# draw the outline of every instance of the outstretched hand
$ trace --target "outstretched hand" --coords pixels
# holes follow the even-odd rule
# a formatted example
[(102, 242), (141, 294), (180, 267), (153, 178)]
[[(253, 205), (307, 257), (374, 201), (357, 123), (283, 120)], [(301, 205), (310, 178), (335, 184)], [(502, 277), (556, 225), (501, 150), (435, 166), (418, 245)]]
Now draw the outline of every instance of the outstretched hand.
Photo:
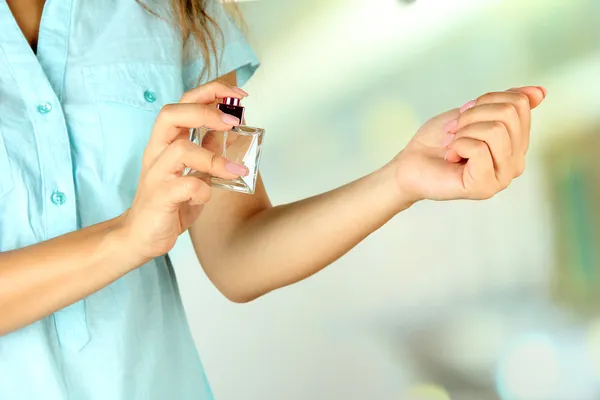
[(500, 92), (488, 93), (467, 103), (463, 107), (449, 111), (431, 119), (422, 126), (407, 146), (391, 163), (395, 166), (397, 185), (412, 203), (423, 199), (440, 200), (465, 199), (481, 200), (489, 198), (508, 187), (511, 182), (523, 173), (525, 166), (525, 156), (529, 148), (531, 120), (531, 110), (539, 106), (546, 96), (546, 90), (540, 87), (528, 86)]

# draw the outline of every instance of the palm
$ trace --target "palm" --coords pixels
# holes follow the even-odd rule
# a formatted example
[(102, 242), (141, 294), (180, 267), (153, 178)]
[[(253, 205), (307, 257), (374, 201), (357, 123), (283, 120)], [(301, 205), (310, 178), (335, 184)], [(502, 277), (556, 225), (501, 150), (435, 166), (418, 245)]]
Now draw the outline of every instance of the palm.
[(465, 176), (468, 163), (450, 163), (445, 160), (446, 149), (442, 146), (445, 135), (444, 127), (447, 122), (458, 116), (458, 110), (452, 110), (427, 121), (419, 130), (403, 151), (397, 156), (396, 161), (399, 168), (398, 175), (403, 181), (401, 185), (408, 188), (412, 193), (416, 193), (420, 197), (435, 200), (445, 200), (463, 197), (465, 190)]
[[(135, 233), (140, 238), (145, 238), (144, 241), (152, 244), (153, 253), (152, 256), (159, 256), (171, 250), (175, 244), (178, 237), (189, 228), (194, 221), (199, 217), (204, 207), (203, 205), (191, 205), (188, 203), (181, 203), (163, 210), (159, 213), (153, 210), (151, 215), (141, 217), (149, 223), (146, 225), (144, 231)], [(146, 209), (145, 204), (141, 204), (144, 200), (150, 196), (143, 187), (139, 187), (133, 202), (132, 209)], [(177, 135), (174, 140), (186, 138), (189, 136), (189, 129), (180, 128)], [(150, 162), (146, 157), (143, 161), (143, 169), (147, 169)], [(160, 150), (164, 151), (168, 147), (165, 144)], [(139, 180), (144, 182), (145, 178), (143, 174)], [(183, 173), (183, 165), (180, 172)]]

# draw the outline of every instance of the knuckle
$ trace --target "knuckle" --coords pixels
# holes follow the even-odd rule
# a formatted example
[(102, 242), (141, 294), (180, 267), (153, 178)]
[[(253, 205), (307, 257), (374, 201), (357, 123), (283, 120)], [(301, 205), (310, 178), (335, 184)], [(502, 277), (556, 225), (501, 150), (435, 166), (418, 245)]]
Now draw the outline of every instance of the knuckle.
[(492, 101), (494, 94), (490, 92), (489, 92), (480, 96), (476, 99), (477, 103), (487, 103), (492, 102)]
[(171, 145), (171, 146), (175, 151), (182, 152), (186, 150), (187, 145), (186, 141), (185, 141), (181, 139), (177, 139), (179, 140), (175, 140)]
[(461, 131), (459, 128), (464, 127), (470, 124), (470, 118), (472, 114), (472, 109), (470, 109), (459, 115), (458, 119), (457, 117), (457, 121), (456, 128), (454, 128), (455, 132), (457, 130)]
[(194, 91), (194, 88), (183, 93), (180, 100), (181, 103), (186, 103), (190, 101), (191, 101), (194, 96), (195, 89)]
[(195, 157), (197, 165), (195, 169), (202, 172), (211, 172), (214, 168), (217, 162), (217, 155), (213, 152), (203, 147), (200, 148), (194, 145), (197, 153)]
[(487, 200), (493, 197), (494, 192), (495, 191), (488, 187), (487, 187), (480, 189), (474, 197), (475, 200)]
[(167, 104), (163, 105), (158, 114), (156, 118), (156, 122), (168, 122), (172, 120), (173, 118), (173, 114), (175, 113), (176, 105), (174, 104)]
[(215, 107), (213, 112), (213, 109), (201, 104), (195, 104), (195, 108), (194, 112), (198, 118), (198, 122), (200, 125), (208, 123), (211, 119), (212, 113), (217, 111), (217, 108)]
[(198, 149), (196, 145), (197, 155), (196, 159), (197, 161), (197, 167), (194, 168), (197, 170), (205, 173), (207, 172), (209, 173), (213, 171), (217, 162), (217, 155), (211, 151), (204, 148), (199, 148)]
[(231, 86), (225, 82), (221, 80), (218, 80), (214, 82), (215, 86), (213, 87), (218, 88), (231, 88)]
[(529, 98), (525, 93), (519, 92), (517, 94), (516, 100), (516, 104), (520, 107), (526, 108), (525, 107), (529, 108), (530, 106)]
[(208, 91), (209, 92), (214, 91), (217, 86), (218, 82), (216, 81), (211, 81), (209, 82), (208, 82), (199, 86), (200, 89), (204, 91)]
[(159, 113), (158, 118), (164, 118), (168, 117), (173, 113), (175, 108), (176, 108), (176, 105), (171, 103), (163, 105)]
[(208, 203), (210, 200), (212, 196), (212, 191), (211, 187), (207, 184), (201, 181), (197, 181), (201, 183), (197, 191), (196, 199), (203, 203)]
[(513, 179), (509, 176), (502, 176), (499, 180), (499, 190), (501, 191), (506, 189), (511, 184), (512, 180)]
[(452, 147), (458, 143), (459, 145), (462, 143), (462, 139), (465, 137), (465, 133), (463, 130), (459, 130), (455, 135), (453, 140), (448, 147)]
[(180, 158), (187, 152), (188, 146), (189, 141), (181, 139), (178, 139), (170, 145), (171, 150), (177, 158)]
[(499, 121), (492, 121), (490, 124), (490, 132), (495, 135), (499, 135), (507, 133), (507, 129), (505, 124), (503, 122)]
[(490, 199), (496, 195), (501, 189), (497, 188), (492, 185), (489, 185), (485, 187), (485, 188), (482, 192), (482, 200), (486, 200)]
[(210, 159), (209, 160), (209, 167), (211, 171), (215, 169), (217, 164), (218, 156), (214, 153), (211, 152), (209, 155)]
[(183, 189), (186, 195), (190, 196), (191, 197), (198, 191), (202, 182), (200, 180), (193, 178), (189, 178), (191, 179), (185, 179), (183, 183)]
[(475, 149), (475, 152), (479, 155), (483, 155), (489, 152), (489, 149), (486, 143), (481, 141), (477, 141), (474, 145)]
[(519, 177), (522, 176), (525, 171), (525, 161), (523, 160), (518, 160), (515, 167), (515, 177)]
[(230, 87), (220, 80), (215, 80), (210, 82), (205, 85), (205, 88), (208, 92), (215, 93), (222, 90), (229, 88)]
[(506, 117), (513, 117), (517, 115), (517, 111), (514, 105), (509, 103), (502, 103), (498, 105), (501, 114)]

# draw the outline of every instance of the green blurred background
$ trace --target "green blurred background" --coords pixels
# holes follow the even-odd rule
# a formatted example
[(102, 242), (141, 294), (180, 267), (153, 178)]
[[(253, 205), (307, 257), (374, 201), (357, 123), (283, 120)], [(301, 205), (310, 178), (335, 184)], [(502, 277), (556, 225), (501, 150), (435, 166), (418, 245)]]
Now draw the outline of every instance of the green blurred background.
[(173, 254), (190, 321), (217, 399), (230, 400), (381, 399), (426, 400), (600, 400), (600, 279), (600, 187), (597, 162), (600, 144), (600, 0), (417, 0), (408, 4), (395, 0), (261, 0), (241, 3), (251, 39), (264, 64), (246, 88), (252, 96), (246, 101), (248, 124), (267, 129), (261, 170), (274, 203), (280, 204), (332, 189), (382, 166), (401, 150), (424, 120), (486, 92), (528, 84), (547, 86), (548, 98), (535, 113), (527, 172), (506, 191), (487, 202), (424, 202), (404, 212), (337, 263), (311, 279), (243, 306), (231, 304), (221, 297), (200, 271), (187, 238), (180, 240)]

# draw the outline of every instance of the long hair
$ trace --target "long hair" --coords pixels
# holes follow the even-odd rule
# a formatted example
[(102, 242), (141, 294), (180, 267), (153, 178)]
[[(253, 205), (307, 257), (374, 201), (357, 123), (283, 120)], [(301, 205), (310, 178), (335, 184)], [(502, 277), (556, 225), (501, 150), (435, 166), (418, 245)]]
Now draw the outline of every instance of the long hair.
[[(204, 66), (199, 79), (211, 76), (213, 72), (218, 76), (218, 67), (219, 63), (217, 59), (221, 49), (218, 47), (223, 46), (223, 34), (214, 16), (209, 15), (209, 6), (211, 3), (220, 0), (169, 0), (171, 10), (170, 14), (175, 18), (174, 22), (182, 35), (183, 42), (186, 46), (191, 44), (193, 54), (200, 54), (204, 61)], [(242, 30), (245, 30), (245, 25), (240, 11), (235, 2), (231, 0), (222, 0), (223, 6), (229, 15)], [(150, 8), (140, 0), (135, 0), (142, 6), (152, 13), (158, 16), (156, 12)], [(213, 65), (213, 60), (217, 61)]]

